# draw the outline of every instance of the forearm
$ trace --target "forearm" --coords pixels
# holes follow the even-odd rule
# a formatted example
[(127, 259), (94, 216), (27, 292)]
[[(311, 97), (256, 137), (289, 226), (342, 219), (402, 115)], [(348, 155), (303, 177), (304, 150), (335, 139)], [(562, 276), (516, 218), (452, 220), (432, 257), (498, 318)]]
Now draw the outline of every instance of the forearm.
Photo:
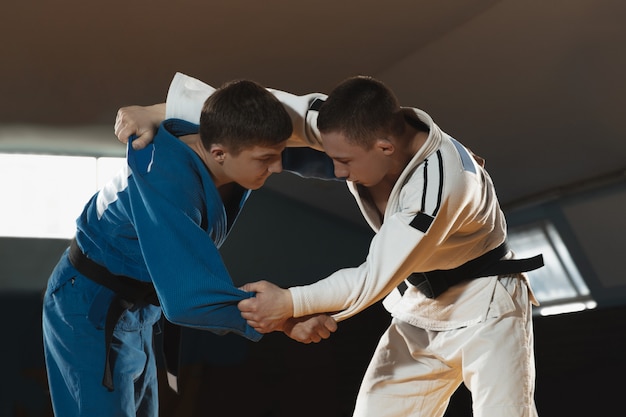
[(147, 106), (146, 108), (152, 118), (152, 122), (154, 126), (158, 126), (166, 117), (166, 103), (159, 103), (151, 106)]

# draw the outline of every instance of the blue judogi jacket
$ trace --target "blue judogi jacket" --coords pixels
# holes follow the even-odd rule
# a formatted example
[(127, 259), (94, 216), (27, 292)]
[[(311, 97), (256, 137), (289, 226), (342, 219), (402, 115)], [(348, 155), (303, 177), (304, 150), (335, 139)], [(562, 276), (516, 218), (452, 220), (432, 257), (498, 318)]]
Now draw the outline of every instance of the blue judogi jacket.
[[(89, 201), (77, 222), (77, 243), (85, 255), (114, 273), (153, 283), (164, 315), (171, 323), (212, 331), (219, 334), (233, 332), (255, 341), (262, 336), (248, 325), (237, 308), (237, 302), (252, 295), (235, 287), (218, 251), (251, 191), (242, 189), (238, 207), (229, 220), (219, 194), (206, 167), (194, 151), (176, 137), (198, 132), (198, 125), (170, 118), (161, 125), (151, 145), (141, 150), (134, 150), (129, 142), (127, 153), (128, 167), (122, 171)], [(107, 301), (105, 296), (101, 303), (106, 307)]]

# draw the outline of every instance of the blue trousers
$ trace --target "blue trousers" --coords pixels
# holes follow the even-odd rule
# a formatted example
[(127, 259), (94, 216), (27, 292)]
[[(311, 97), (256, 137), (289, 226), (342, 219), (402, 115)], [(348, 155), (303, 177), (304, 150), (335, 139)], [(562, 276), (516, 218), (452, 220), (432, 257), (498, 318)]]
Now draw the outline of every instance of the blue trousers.
[(104, 319), (113, 293), (107, 289), (93, 282), (76, 271), (68, 260), (66, 251), (52, 273), (44, 297), (42, 322), (44, 349), (51, 400), (55, 416), (62, 417), (97, 416), (116, 417), (158, 417), (158, 386), (155, 355), (153, 344), (153, 327), (162, 314), (160, 308), (150, 305), (125, 312), (115, 327), (111, 349), (114, 389), (110, 391), (102, 385), (105, 357)]

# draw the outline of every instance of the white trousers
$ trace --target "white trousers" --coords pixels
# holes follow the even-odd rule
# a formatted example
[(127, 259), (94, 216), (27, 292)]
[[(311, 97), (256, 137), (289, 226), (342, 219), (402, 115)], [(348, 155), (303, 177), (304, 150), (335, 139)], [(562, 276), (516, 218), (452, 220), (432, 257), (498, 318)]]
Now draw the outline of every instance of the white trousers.
[(490, 317), (484, 322), (468, 327), (446, 331), (435, 331), (418, 328), (394, 318), (381, 338), (366, 372), (356, 402), (354, 417), (404, 417), (408, 416), (439, 417), (443, 416), (453, 393), (463, 382), (471, 392), (473, 415), (477, 417), (537, 417), (534, 399), (535, 374), (533, 340), (532, 313), (528, 290), (524, 281), (514, 277), (502, 277), (499, 281), (506, 289), (516, 306), (515, 311), (496, 317)]

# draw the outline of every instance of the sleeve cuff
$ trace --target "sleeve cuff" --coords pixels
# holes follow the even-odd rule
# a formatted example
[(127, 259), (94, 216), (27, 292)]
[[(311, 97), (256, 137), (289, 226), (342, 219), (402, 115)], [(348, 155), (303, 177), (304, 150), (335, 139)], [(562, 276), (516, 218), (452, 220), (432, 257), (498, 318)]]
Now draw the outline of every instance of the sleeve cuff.
[(293, 306), (293, 317), (297, 318), (310, 314), (306, 310), (304, 303), (304, 299), (303, 292), (300, 287), (290, 287), (289, 290), (291, 294)]
[(166, 103), (166, 119), (175, 118), (185, 120), (192, 123), (199, 124), (200, 115), (204, 102), (215, 90), (213, 87), (199, 80), (181, 73), (177, 71), (169, 87)]

